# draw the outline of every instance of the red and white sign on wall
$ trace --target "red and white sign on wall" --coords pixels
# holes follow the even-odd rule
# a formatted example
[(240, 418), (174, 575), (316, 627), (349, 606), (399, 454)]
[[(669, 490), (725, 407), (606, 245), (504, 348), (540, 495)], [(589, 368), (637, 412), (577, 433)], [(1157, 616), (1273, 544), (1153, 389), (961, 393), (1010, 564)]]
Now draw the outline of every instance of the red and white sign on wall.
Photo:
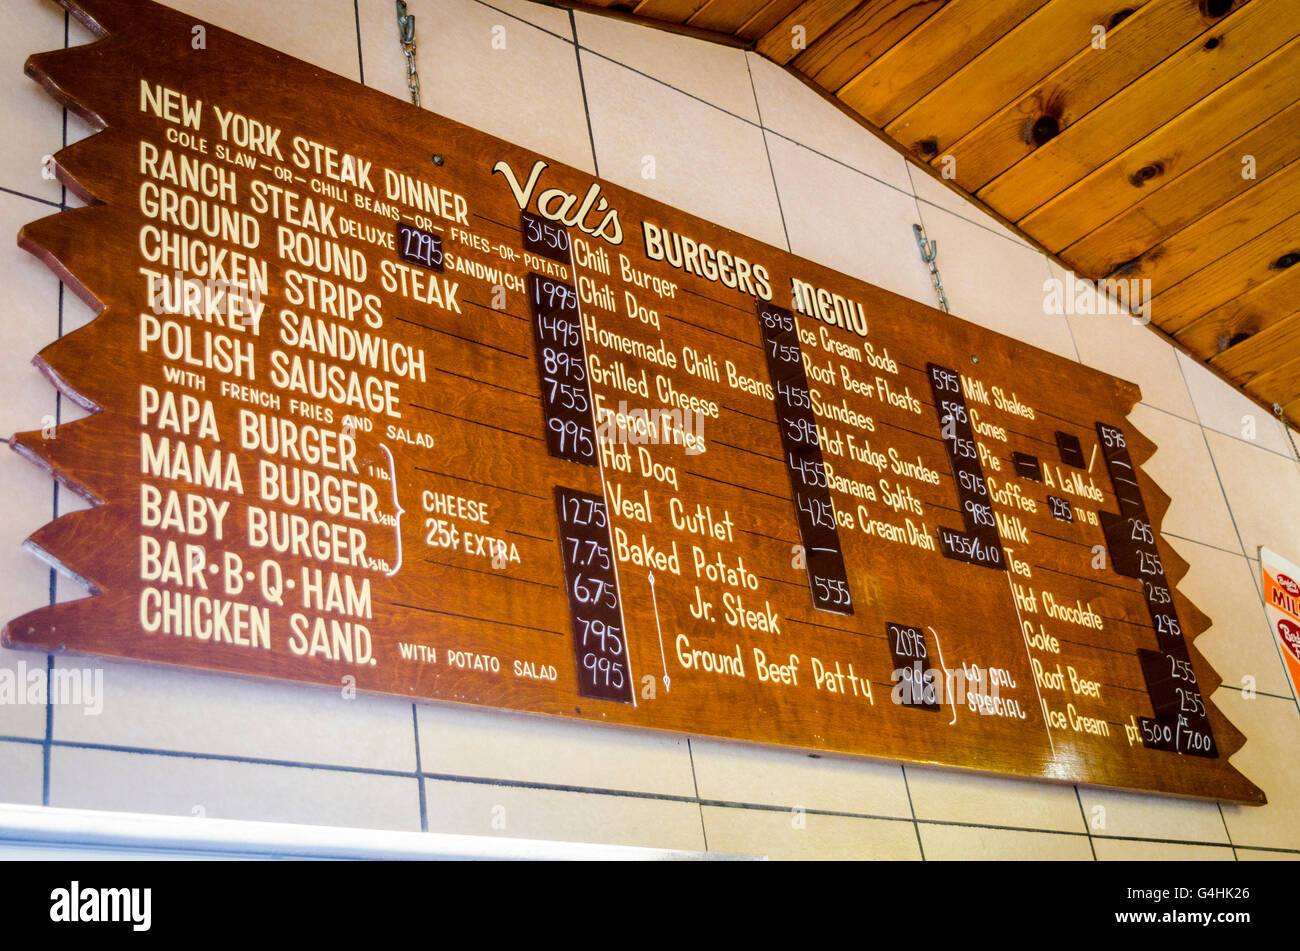
[(1265, 603), (1270, 628), (1278, 639), (1283, 658), (1289, 672), (1294, 689), (1300, 691), (1300, 566), (1288, 561), (1262, 545), (1260, 551)]

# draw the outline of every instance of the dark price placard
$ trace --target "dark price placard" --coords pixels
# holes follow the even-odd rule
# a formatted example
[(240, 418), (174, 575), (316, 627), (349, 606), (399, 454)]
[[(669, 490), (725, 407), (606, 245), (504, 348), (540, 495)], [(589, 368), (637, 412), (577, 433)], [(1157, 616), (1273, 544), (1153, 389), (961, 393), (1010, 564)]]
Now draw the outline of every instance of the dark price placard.
[(757, 309), (769, 372), (776, 395), (777, 419), (793, 492), (793, 499), (814, 606), (821, 610), (848, 615), (853, 613), (852, 600), (839, 541), (835, 511), (829, 493), (825, 466), (821, 451), (808, 381), (805, 373), (793, 315), (790, 311), (759, 301)]
[(562, 264), (570, 264), (572, 248), (570, 235), (564, 227), (525, 211), (520, 214), (524, 250), (532, 253), (541, 255)]
[(555, 495), (577, 667), (579, 693), (583, 696), (629, 703), (633, 700), (613, 548), (610, 538), (608, 512), (603, 498), (574, 490), (556, 488)]
[(396, 238), (398, 253), (403, 261), (440, 273), (444, 271), (442, 243), (441, 237), (434, 233), (422, 230), (404, 222), (398, 222), (396, 229)]
[(573, 287), (557, 280), (529, 273), (528, 278), (529, 298), (532, 314), (536, 359), (541, 388), (546, 439), (552, 455), (570, 461), (593, 466), (598, 464), (598, 449), (592, 414), (592, 405), (577, 294)]

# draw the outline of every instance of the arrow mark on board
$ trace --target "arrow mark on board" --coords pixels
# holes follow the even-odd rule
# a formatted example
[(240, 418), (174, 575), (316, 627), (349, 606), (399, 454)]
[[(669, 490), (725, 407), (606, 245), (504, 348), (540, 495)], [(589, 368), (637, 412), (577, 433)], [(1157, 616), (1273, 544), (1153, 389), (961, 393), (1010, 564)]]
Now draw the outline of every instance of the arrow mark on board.
[(380, 447), (384, 452), (388, 460), (393, 503), (395, 511), (395, 531), (397, 547), (397, 558), (396, 563), (392, 569), (386, 573), (386, 577), (393, 577), (400, 570), (403, 556), (400, 524), (401, 516), (406, 512), (400, 505), (397, 491), (395, 465), (391, 452), (385, 444), (380, 443)]
[(648, 575), (652, 599), (652, 604), (654, 610), (661, 654), (661, 659), (664, 671), (663, 680), (666, 692), (670, 692), (670, 679), (666, 669), (666, 657), (663, 642), (662, 632), (657, 605), (657, 599), (653, 572), (649, 572)]

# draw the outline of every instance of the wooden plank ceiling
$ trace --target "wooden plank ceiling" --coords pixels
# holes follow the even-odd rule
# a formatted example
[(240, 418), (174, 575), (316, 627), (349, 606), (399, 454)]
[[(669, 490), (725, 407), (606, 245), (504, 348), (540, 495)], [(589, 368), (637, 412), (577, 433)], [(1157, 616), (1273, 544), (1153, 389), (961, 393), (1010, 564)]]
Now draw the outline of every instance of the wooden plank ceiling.
[(1151, 321), (1266, 406), (1281, 405), (1290, 419), (1300, 418), (1300, 265), (1300, 146), (1300, 0), (623, 0), (596, 0), (562, 6), (601, 7), (646, 21), (704, 31), (742, 43), (801, 76), (940, 174), (1087, 278), (1150, 278)]

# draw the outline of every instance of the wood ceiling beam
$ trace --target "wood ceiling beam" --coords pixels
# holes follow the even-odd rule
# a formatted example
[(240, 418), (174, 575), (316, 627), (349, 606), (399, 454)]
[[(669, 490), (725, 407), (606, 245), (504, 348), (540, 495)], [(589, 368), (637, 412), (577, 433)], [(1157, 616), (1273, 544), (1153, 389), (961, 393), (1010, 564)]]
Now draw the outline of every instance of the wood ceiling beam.
[(1185, 46), (979, 190), (980, 196), (1018, 222), (1082, 178), (1227, 82), (1296, 37), (1295, 19), (1282, 15), (1284, 4), (1263, 0), (1252, 0)]
[[(970, 191), (976, 191), (1112, 97), (1211, 26), (1195, 4), (1182, 0), (1151, 0), (1116, 22), (1114, 13), (1104, 36), (1104, 48), (1099, 49), (1091, 42), (1041, 80), (979, 124), (944, 152), (956, 158), (957, 184)], [(939, 162), (944, 156), (936, 156), (931, 162)]]
[[(1039, 236), (1045, 245), (1054, 249), (1065, 248), (1154, 193), (1229, 142), (1270, 120), (1300, 86), (1300, 39), (1294, 40), (1161, 126), (1077, 182), (1021, 221), (1024, 228)], [(1074, 254), (1080, 265), (1098, 273), (1108, 273), (1117, 263), (1134, 258), (1152, 244), (1137, 248), (1093, 244), (1090, 255)], [(1256, 155), (1255, 182), (1271, 173), (1259, 170), (1259, 151), (1238, 152), (1234, 162), (1221, 169), (1220, 202), (1229, 201), (1253, 182), (1243, 177), (1242, 156)], [(1297, 138), (1293, 125), (1290, 136), (1278, 129), (1273, 137), (1280, 140), (1272, 149), (1292, 154)], [(1189, 205), (1168, 219), (1164, 236), (1188, 220)], [(1247, 143), (1247, 149), (1269, 149), (1268, 138)]]

